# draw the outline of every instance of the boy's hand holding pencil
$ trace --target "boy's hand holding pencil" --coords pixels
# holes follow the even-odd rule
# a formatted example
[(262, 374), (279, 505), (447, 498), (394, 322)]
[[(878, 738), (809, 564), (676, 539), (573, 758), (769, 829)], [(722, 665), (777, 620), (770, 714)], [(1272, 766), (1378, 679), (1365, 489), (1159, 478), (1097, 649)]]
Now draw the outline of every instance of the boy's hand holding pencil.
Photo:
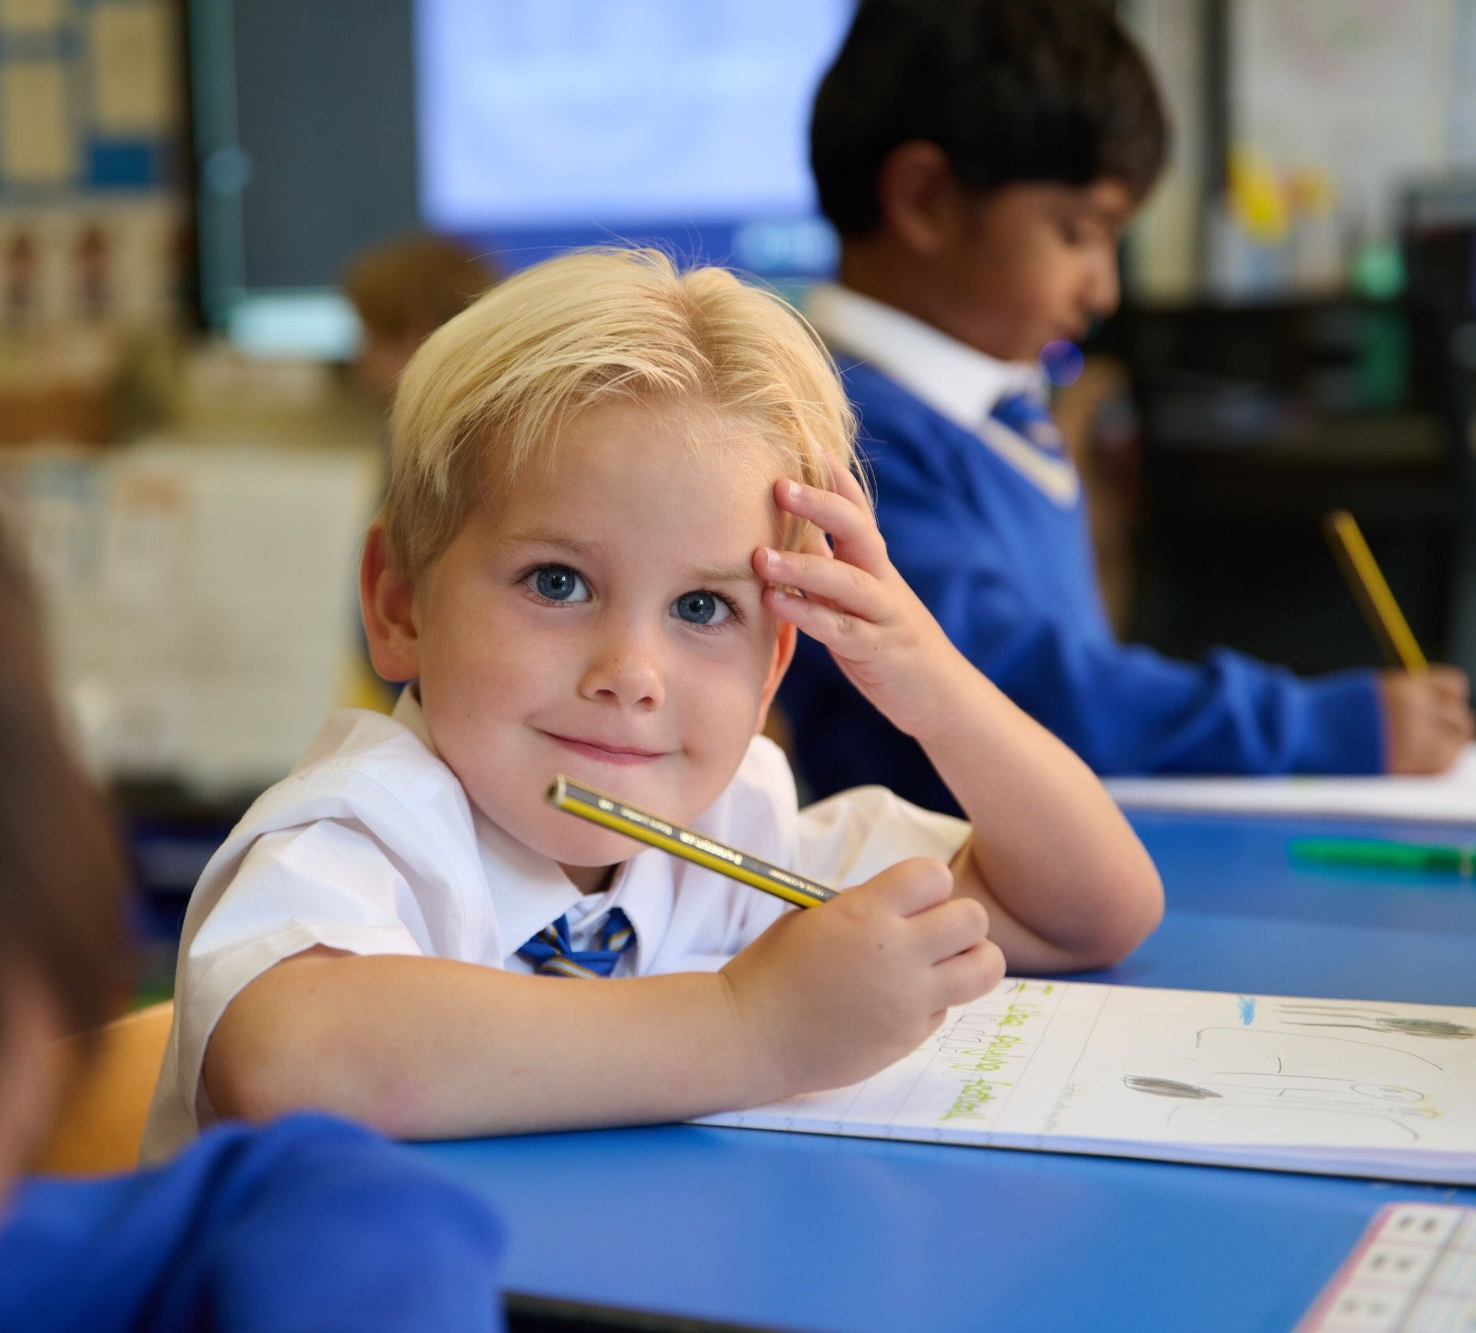
[(1325, 515), (1323, 529), (1352, 594), (1392, 667), (1379, 675), (1379, 688), (1386, 733), (1386, 767), (1389, 773), (1407, 775), (1438, 773), (1448, 769), (1473, 737), (1473, 716), (1470, 704), (1470, 682), (1464, 671), (1450, 665), (1429, 666), (1352, 513), (1337, 509)]
[(813, 911), (786, 915), (721, 971), (751, 1077), (775, 1098), (852, 1083), (909, 1052), (940, 1024), (948, 1007), (965, 1004), (993, 989), (1004, 976), (1002, 951), (987, 938), (989, 919), (983, 905), (972, 899), (951, 899), (955, 881), (948, 865), (925, 857), (905, 860), (840, 896), (835, 890), (560, 775), (545, 794), (549, 804)]
[(1380, 673), (1379, 685), (1386, 726), (1386, 767), (1391, 774), (1415, 775), (1445, 772), (1454, 763), (1463, 747), (1473, 739), (1472, 713), (1469, 702), (1469, 681), (1464, 671), (1450, 665), (1432, 665), (1419, 672), (1388, 670)]
[(898, 863), (867, 882), (811, 910), (789, 912), (722, 969), (756, 1086), (783, 1089), (782, 1096), (844, 1086), (912, 1052), (942, 1021), (948, 1008), (984, 995), (998, 984), (1006, 970), (1002, 951), (987, 938), (988, 916), (981, 904), (969, 898), (951, 898), (954, 876), (941, 861), (917, 858)]

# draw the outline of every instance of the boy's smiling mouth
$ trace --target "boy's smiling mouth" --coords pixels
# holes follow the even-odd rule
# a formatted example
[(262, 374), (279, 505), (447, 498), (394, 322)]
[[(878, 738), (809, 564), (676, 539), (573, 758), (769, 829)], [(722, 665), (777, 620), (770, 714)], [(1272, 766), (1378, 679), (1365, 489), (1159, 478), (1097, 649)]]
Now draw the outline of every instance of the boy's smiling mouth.
[(619, 746), (603, 742), (579, 739), (550, 732), (544, 732), (548, 737), (557, 744), (578, 754), (603, 762), (624, 766), (645, 763), (663, 757), (664, 752), (651, 751), (635, 747)]

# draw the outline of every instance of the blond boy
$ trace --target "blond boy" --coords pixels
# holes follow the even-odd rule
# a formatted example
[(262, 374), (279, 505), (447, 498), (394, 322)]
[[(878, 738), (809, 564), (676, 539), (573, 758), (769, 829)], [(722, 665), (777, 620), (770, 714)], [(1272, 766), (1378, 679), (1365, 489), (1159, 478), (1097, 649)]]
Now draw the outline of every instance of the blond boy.
[[(206, 870), (186, 918), (176, 999), (179, 1020), (150, 1121), (149, 1150), (162, 1151), (211, 1119), (307, 1106), (338, 1110), (401, 1137), (428, 1138), (671, 1120), (862, 1078), (908, 1051), (954, 1006), (992, 989), (1005, 967), (1053, 971), (1107, 964), (1131, 950), (1158, 921), (1162, 895), (1152, 863), (1088, 769), (967, 665), (888, 563), (865, 496), (850, 474), (853, 422), (828, 357), (786, 305), (714, 268), (683, 273), (651, 251), (569, 254), (517, 275), (430, 337), (407, 370), (395, 405), (390, 491), (364, 547), (360, 589), (371, 655), (386, 679), (410, 682), (391, 718), (347, 711), (330, 719), (291, 777), (261, 797)], [(784, 755), (758, 732), (801, 630), (823, 642), (876, 706), (927, 749), (976, 829), (868, 787), (801, 811)], [(541, 793), (559, 772), (850, 892), (804, 913), (546, 807)], [(534, 976), (552, 950), (612, 974), (608, 982)]]

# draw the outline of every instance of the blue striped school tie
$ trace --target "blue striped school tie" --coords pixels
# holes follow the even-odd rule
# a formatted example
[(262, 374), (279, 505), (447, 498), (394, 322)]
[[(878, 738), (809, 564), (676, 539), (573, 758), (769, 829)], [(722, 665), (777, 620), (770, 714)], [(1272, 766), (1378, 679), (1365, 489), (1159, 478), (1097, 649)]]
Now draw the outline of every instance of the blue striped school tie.
[(610, 976), (622, 954), (636, 942), (634, 929), (623, 910), (615, 908), (610, 911), (599, 934), (599, 949), (576, 950), (571, 947), (567, 917), (562, 915), (519, 948), (516, 953), (533, 964), (535, 972), (542, 975), (586, 978)]
[(1007, 395), (996, 403), (989, 415), (1044, 453), (1053, 457), (1064, 457), (1066, 450), (1065, 440), (1042, 396), (1032, 392), (1020, 392)]

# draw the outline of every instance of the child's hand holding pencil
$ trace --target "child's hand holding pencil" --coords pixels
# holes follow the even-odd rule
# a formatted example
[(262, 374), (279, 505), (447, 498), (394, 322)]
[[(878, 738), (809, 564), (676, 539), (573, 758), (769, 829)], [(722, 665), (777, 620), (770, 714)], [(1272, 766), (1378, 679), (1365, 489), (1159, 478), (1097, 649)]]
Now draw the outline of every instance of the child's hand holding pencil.
[(1469, 680), (1464, 671), (1449, 665), (1429, 666), (1352, 513), (1336, 509), (1325, 516), (1324, 530), (1337, 562), (1363, 615), (1388, 660), (1400, 668), (1382, 672), (1378, 681), (1386, 731), (1385, 764), (1389, 773), (1407, 775), (1438, 773), (1447, 770), (1474, 736)]
[(840, 896), (835, 890), (560, 775), (545, 797), (555, 807), (810, 910), (785, 916), (721, 970), (744, 1041), (734, 1057), (748, 1060), (755, 1082), (775, 1098), (848, 1084), (908, 1053), (939, 1025), (947, 1009), (984, 995), (999, 983), (1006, 968), (1001, 950), (987, 938), (989, 915), (977, 900), (952, 898), (954, 879), (947, 864), (926, 858), (906, 859)]
[(987, 938), (988, 918), (983, 906), (968, 898), (951, 898), (954, 877), (941, 861), (916, 858), (898, 863), (866, 882), (811, 910), (788, 913), (722, 969), (745, 1034), (744, 1052), (755, 1064), (755, 1085), (815, 1091), (849, 1084), (910, 1053), (941, 1023), (948, 1009), (991, 991), (1005, 974), (1002, 951)]
[(1414, 775), (1440, 773), (1450, 768), (1462, 750), (1473, 738), (1473, 722), (1469, 700), (1470, 682), (1464, 671), (1449, 665), (1431, 665), (1419, 673), (1392, 669), (1380, 673), (1379, 685), (1386, 726), (1386, 768), (1391, 774)]

